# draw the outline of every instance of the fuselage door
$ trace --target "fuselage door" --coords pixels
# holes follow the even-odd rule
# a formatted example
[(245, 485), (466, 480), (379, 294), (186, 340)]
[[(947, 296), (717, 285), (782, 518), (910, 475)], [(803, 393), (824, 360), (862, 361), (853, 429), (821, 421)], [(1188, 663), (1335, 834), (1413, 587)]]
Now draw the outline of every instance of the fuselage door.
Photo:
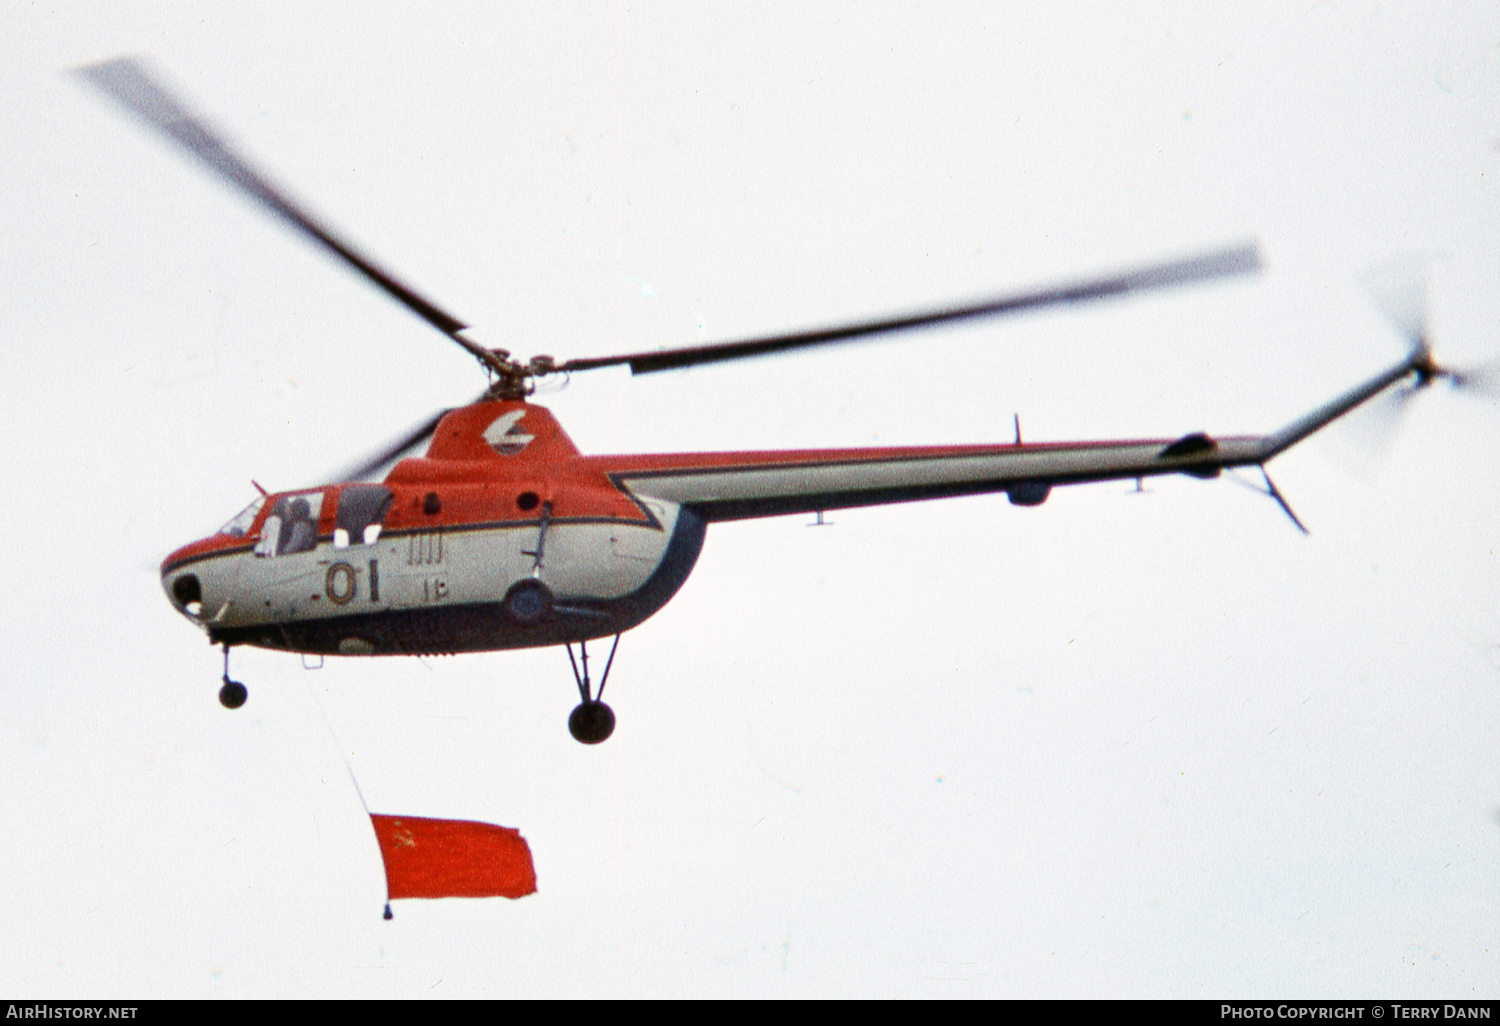
[(334, 549), (346, 549), (352, 546), (366, 546), (375, 544), (381, 533), (382, 525), (393, 499), (391, 490), (380, 484), (359, 483), (345, 486), (339, 494), (333, 541)]

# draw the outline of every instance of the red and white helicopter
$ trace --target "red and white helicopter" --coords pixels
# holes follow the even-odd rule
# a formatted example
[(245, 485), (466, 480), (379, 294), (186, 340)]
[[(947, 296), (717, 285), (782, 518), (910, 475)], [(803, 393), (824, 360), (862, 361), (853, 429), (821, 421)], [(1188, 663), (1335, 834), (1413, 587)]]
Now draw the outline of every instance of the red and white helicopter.
[[(221, 703), (233, 709), (246, 701), (246, 688), (228, 677), (229, 649), (240, 644), (311, 654), (358, 656), (472, 652), (565, 645), (582, 699), (568, 720), (574, 738), (593, 745), (611, 735), (615, 716), (600, 697), (615, 655), (613, 646), (596, 690), (589, 677), (586, 642), (619, 635), (649, 618), (676, 593), (694, 566), (711, 522), (1004, 491), (1016, 505), (1040, 505), (1054, 486), (1172, 474), (1211, 478), (1226, 468), (1258, 467), (1363, 402), (1404, 382), (1417, 389), (1442, 376), (1461, 384), (1464, 376), (1438, 367), (1417, 331), (1409, 357), (1290, 424), (1267, 435), (1038, 444), (1009, 443), (954, 446), (607, 456), (582, 455), (547, 409), (527, 401), (537, 379), (623, 364), (638, 374), (757, 356), (1059, 304), (1077, 303), (1255, 271), (1260, 259), (1253, 245), (1095, 279), (926, 312), (818, 330), (681, 349), (561, 361), (541, 355), (522, 363), (464, 337), (465, 324), (414, 292), (326, 229), (238, 156), (212, 129), (131, 59), (82, 67), (80, 74), (284, 221), (318, 242), (472, 354), (491, 376), (480, 400), (434, 417), (330, 484), (261, 496), (216, 533), (175, 550), (161, 565), (162, 583), (173, 605), (225, 650)], [(425, 456), (400, 459), (379, 484), (363, 480), (430, 437)], [(1302, 527), (1267, 475), (1264, 489)]]

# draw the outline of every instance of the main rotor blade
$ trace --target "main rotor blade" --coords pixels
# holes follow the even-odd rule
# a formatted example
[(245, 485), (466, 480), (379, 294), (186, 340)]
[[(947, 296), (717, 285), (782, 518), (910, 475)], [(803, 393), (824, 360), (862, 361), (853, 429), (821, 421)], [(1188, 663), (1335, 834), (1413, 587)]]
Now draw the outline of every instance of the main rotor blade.
[(214, 173), (300, 232), (323, 245), (395, 299), (465, 348), (488, 366), (494, 365), (488, 351), (458, 334), (466, 325), (424, 298), (335, 235), (236, 154), (222, 137), (151, 75), (141, 63), (129, 58), (119, 58), (77, 68), (75, 72), (149, 125), (186, 149)]
[(627, 364), (635, 375), (697, 365), (773, 354), (813, 346), (851, 341), (883, 334), (1058, 305), (1094, 301), (1140, 291), (1172, 287), (1212, 279), (1256, 272), (1261, 266), (1257, 245), (1248, 243), (1217, 252), (1151, 266), (1111, 276), (1033, 290), (962, 305), (871, 321), (794, 333), (680, 349), (571, 360), (557, 367), (564, 372)]
[(452, 411), (444, 409), (408, 432), (358, 463), (339, 471), (331, 478), (331, 483), (361, 480), (394, 461), (432, 436), (443, 417)]

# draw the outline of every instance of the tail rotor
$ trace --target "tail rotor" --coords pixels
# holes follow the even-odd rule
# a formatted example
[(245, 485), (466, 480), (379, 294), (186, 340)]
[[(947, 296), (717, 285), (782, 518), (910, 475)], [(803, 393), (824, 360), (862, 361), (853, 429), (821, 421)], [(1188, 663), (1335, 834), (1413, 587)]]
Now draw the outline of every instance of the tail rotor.
[(1362, 405), (1339, 435), (1344, 444), (1342, 458), (1358, 471), (1372, 476), (1392, 449), (1397, 428), (1414, 398), (1438, 381), (1446, 382), (1450, 389), (1493, 402), (1500, 398), (1500, 360), (1472, 367), (1456, 368), (1440, 364), (1434, 356), (1427, 315), (1428, 303), (1429, 262), (1425, 257), (1409, 256), (1375, 266), (1358, 277), (1372, 304), (1404, 339), (1409, 372), (1405, 378)]
[(1440, 379), (1455, 390), (1491, 400), (1500, 399), (1500, 359), (1469, 368), (1452, 368), (1438, 364), (1433, 356), (1427, 321), (1428, 267), (1426, 258), (1406, 257), (1369, 270), (1361, 279), (1370, 299), (1407, 341), (1414, 378), (1406, 387), (1391, 393), (1402, 408), (1418, 392)]
[(1367, 405), (1361, 418), (1365, 436), (1361, 444), (1365, 460), (1379, 460), (1380, 455), (1389, 451), (1398, 424), (1414, 398), (1438, 381), (1444, 381), (1451, 390), (1491, 402), (1500, 401), (1500, 359), (1476, 366), (1459, 368), (1439, 364), (1433, 353), (1427, 315), (1429, 261), (1425, 257), (1406, 257), (1374, 267), (1359, 278), (1372, 303), (1404, 338), (1409, 352), (1408, 363), (1413, 373), (1405, 382), (1389, 390)]

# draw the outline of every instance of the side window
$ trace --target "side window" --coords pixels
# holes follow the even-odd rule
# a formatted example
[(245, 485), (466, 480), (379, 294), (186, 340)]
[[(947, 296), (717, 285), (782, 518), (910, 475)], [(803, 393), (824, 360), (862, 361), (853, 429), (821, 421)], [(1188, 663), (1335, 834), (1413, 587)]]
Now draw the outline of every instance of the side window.
[(354, 545), (372, 545), (378, 540), (384, 518), (394, 498), (390, 489), (378, 484), (352, 484), (345, 487), (338, 496), (337, 521), (334, 533), (334, 547), (341, 549)]
[(315, 548), (317, 539), (317, 527), (323, 498), (321, 490), (285, 496), (277, 500), (263, 526), (255, 551), (258, 556), (283, 555), (309, 551)]

